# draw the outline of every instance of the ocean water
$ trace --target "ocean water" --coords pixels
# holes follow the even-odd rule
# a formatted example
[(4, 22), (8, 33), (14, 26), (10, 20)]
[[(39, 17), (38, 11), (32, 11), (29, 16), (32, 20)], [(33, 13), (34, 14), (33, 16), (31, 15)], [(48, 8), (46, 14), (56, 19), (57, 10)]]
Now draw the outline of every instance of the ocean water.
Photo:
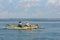
[[(14, 25), (19, 23), (16, 21), (12, 22), (14, 21), (5, 22), (1, 21), (3, 22), (0, 22), (0, 40), (60, 40), (60, 22), (41, 22), (37, 21), (35, 22), (31, 21), (30, 24), (38, 24), (40, 26), (45, 28), (46, 29), (42, 29), (30, 30), (9, 30), (3, 29), (1, 28), (7, 25), (5, 24), (7, 24), (13, 25), (14, 23)], [(23, 23), (25, 23), (24, 21)]]

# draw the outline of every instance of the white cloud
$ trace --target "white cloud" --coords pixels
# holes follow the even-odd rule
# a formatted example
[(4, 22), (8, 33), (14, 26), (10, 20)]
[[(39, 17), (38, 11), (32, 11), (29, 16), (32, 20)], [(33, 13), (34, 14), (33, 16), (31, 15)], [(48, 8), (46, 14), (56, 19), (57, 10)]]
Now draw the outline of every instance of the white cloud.
[(48, 4), (49, 3), (55, 4), (57, 0), (48, 0)]
[(27, 13), (11, 13), (7, 11), (3, 11), (5, 12), (0, 13), (0, 18), (20, 18), (18, 17), (23, 18), (28, 16)]
[(3, 11), (5, 12), (0, 13), (0, 18), (39, 18), (39, 16), (43, 13), (39, 11), (35, 13), (30, 14), (25, 12), (17, 13), (11, 13), (7, 11)]
[(35, 18), (41, 18), (42, 14), (42, 13), (43, 12), (39, 11), (35, 13), (32, 13), (31, 15), (31, 19), (32, 17)]
[(8, 13), (5, 11), (1, 13), (0, 14), (0, 18), (4, 18), (8, 17)]
[[(38, 4), (42, 1), (40, 0), (21, 0), (16, 4), (15, 8), (17, 8), (21, 6), (26, 8), (37, 7), (35, 6), (40, 6), (40, 4)], [(28, 3), (28, 1), (29, 1), (29, 2)], [(32, 1), (32, 2), (31, 3), (31, 1)], [(37, 3), (37, 1), (38, 1), (38, 2)]]
[[(54, 12), (59, 11), (60, 10), (59, 6), (60, 8), (60, 0), (50, 0), (47, 2), (47, 6), (45, 6), (49, 9), (47, 10)], [(57, 12), (57, 13), (58, 13), (59, 12)]]
[(3, 7), (2, 0), (0, 0), (0, 7)]
[(13, 3), (13, 0), (9, 0), (9, 3)]
[(48, 0), (47, 5), (53, 5), (57, 6), (60, 5), (60, 0)]
[[(60, 6), (60, 0), (48, 0), (48, 2), (47, 2), (46, 6), (47, 5), (46, 8), (48, 8), (48, 10), (47, 9), (44, 9), (44, 10), (41, 9), (41, 10), (38, 9), (38, 6), (40, 8), (40, 7), (43, 3), (40, 4), (41, 1), (43, 0), (20, 0), (18, 3), (16, 3), (16, 6), (15, 5), (13, 6), (13, 5), (11, 5), (12, 7), (11, 8), (14, 7), (13, 9), (14, 9), (13, 12), (11, 10), (9, 14), (8, 11), (4, 11), (2, 13), (0, 13), (0, 18), (18, 18), (18, 17), (22, 17), (22, 18), (43, 18), (46, 17), (47, 18), (51, 16), (51, 19), (54, 16), (55, 17), (55, 16), (59, 16), (59, 14), (60, 12), (57, 11), (60, 11), (60, 9), (59, 9), (60, 7), (59, 6)], [(33, 8), (34, 9), (35, 6), (37, 11), (35, 14), (35, 11), (33, 11), (33, 13), (29, 14), (28, 10), (31, 11), (33, 9), (29, 10), (30, 8)], [(0, 0), (0, 8), (5, 8), (4, 5), (2, 4), (2, 1)], [(9, 3), (11, 3), (12, 4), (13, 3), (13, 0), (9, 0), (9, 3), (8, 3), (9, 5), (8, 6), (10, 6), (10, 4)], [(21, 10), (19, 10), (19, 7), (22, 7)], [(44, 10), (47, 10), (47, 13), (46, 12), (44, 12)], [(19, 11), (24, 10), (23, 11), (19, 13)], [(17, 10), (18, 10), (18, 13), (17, 13)], [(8, 9), (5, 9), (8, 10)], [(15, 11), (16, 11), (16, 14)], [(7, 7), (7, 6), (6, 7)], [(58, 7), (59, 7), (59, 8)], [(14, 8), (15, 8), (15, 9)], [(51, 13), (51, 14), (50, 14)], [(51, 16), (52, 15), (52, 16)]]
[(40, 0), (20, 0), (20, 2), (38, 2), (42, 0)]
[[(40, 6), (39, 2), (35, 2), (36, 1), (42, 1), (40, 0), (27, 0), (23, 1), (25, 0), (19, 0), (21, 1), (17, 3), (15, 7), (15, 9), (19, 8), (20, 7), (24, 7), (26, 9), (24, 9), (26, 13), (31, 7), (40, 7)], [(29, 1), (29, 2), (25, 2), (25, 1)], [(34, 1), (34, 2), (30, 2), (32, 1)]]
[(28, 8), (32, 7), (32, 5), (28, 3), (25, 7)]

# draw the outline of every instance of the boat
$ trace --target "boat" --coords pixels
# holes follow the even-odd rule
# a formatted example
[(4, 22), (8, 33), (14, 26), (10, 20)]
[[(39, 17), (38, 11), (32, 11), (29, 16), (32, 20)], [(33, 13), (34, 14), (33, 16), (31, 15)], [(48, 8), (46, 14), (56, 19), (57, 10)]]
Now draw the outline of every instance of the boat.
[(40, 27), (36, 25), (26, 26), (18, 27), (17, 25), (13, 25), (11, 26), (6, 26), (2, 28), (4, 29), (8, 29), (19, 30), (27, 30), (38, 29)]

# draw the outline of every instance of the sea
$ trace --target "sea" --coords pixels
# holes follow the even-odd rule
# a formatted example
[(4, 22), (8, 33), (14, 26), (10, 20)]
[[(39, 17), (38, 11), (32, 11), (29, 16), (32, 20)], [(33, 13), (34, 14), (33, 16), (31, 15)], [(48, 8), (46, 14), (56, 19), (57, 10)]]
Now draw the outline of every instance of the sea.
[[(0, 40), (60, 40), (60, 22), (58, 21), (59, 22), (55, 21), (57, 22), (53, 21), (55, 22), (51, 21), (53, 22), (49, 21), (47, 22), (43, 21), (45, 22), (41, 21), (43, 22), (39, 21), (29, 21), (29, 23), (35, 25), (33, 24), (38, 24), (40, 26), (38, 27), (43, 27), (45, 29), (41, 29), (29, 30), (10, 30), (4, 29), (2, 28), (8, 24), (11, 25), (17, 25), (18, 23), (18, 21), (0, 21)], [(25, 21), (22, 21), (23, 24), (25, 24)]]

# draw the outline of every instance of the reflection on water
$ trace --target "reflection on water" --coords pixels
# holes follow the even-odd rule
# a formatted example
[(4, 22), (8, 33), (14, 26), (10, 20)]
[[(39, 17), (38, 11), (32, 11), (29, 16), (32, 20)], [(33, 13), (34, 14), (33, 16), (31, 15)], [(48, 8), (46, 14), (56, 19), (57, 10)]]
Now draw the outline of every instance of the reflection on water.
[[(46, 29), (36, 29), (36, 30), (5, 30), (5, 29), (3, 30), (3, 29), (0, 29), (0, 40), (60, 40), (60, 23), (40, 23), (40, 22), (31, 22), (33, 24), (34, 23), (34, 24), (38, 24)], [(7, 24), (6, 22), (0, 23), (0, 26), (2, 28), (3, 25)], [(16, 23), (15, 22), (10, 22), (10, 24)], [(6, 23), (4, 24), (4, 23)]]
[(41, 34), (39, 33), (35, 30), (30, 31), (32, 30), (0, 30), (1, 31), (0, 35), (2, 40), (4, 39), (5, 40), (9, 40), (7, 39), (12, 40), (21, 40), (19, 39), (24, 40), (31, 40), (37, 37), (41, 37), (37, 34)]

